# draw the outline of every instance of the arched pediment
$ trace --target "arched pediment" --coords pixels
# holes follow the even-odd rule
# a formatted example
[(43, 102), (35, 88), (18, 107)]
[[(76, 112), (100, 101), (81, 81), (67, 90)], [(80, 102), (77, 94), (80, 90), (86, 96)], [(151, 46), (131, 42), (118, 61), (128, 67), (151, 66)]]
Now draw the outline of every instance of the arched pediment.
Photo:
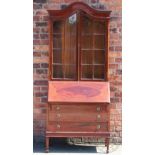
[(110, 15), (111, 11), (103, 10), (98, 10), (94, 9), (88, 5), (82, 2), (75, 2), (71, 4), (64, 9), (62, 10), (47, 10), (49, 14), (49, 16), (53, 18), (54, 19), (58, 19), (65, 18), (69, 16), (74, 13), (81, 11), (84, 12), (90, 16), (94, 18), (101, 19), (108, 19)]

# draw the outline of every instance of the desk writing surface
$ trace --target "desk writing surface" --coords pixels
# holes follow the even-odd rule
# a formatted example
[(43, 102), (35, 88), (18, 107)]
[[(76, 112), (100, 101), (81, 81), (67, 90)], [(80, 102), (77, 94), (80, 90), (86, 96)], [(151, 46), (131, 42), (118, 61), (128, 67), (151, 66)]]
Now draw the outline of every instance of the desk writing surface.
[(110, 93), (109, 82), (94, 82), (76, 81), (49, 81), (48, 86), (48, 102), (70, 102), (74, 103), (72, 102), (93, 103), (105, 103), (103, 102), (109, 103), (110, 101)]

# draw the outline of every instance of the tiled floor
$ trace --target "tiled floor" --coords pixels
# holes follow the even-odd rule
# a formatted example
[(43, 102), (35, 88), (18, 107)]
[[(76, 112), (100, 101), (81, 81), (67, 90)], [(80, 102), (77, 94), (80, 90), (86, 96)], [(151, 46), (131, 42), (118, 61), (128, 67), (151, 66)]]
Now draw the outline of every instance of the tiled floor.
[[(72, 154), (73, 153), (79, 153), (82, 154), (80, 153), (88, 154), (86, 153), (90, 154), (92, 153), (92, 154), (96, 153), (100, 154), (100, 153), (104, 154), (106, 150), (106, 148), (102, 146), (94, 147), (96, 146), (85, 146), (75, 145), (71, 145), (67, 144), (65, 140), (59, 139), (53, 139), (52, 145), (51, 143), (50, 145), (50, 149), (49, 153), (55, 154), (60, 153), (58, 154), (64, 153), (62, 154), (68, 153)], [(122, 146), (118, 145), (111, 144), (109, 150), (109, 154), (112, 155), (121, 155), (121, 147)], [(36, 143), (38, 144), (34, 144), (34, 153), (44, 153), (44, 151), (45, 147), (43, 143)]]

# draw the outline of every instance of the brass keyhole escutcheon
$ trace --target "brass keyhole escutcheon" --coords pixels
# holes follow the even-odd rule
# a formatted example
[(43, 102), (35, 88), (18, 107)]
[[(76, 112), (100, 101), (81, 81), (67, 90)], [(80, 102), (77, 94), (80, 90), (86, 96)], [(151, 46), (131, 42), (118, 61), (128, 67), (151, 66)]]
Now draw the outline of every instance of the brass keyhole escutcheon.
[(57, 126), (57, 128), (60, 128), (61, 127), (58, 123)]
[(60, 107), (58, 106), (57, 105), (56, 110), (60, 110)]
[(98, 112), (99, 111), (102, 109), (99, 107), (96, 108)]

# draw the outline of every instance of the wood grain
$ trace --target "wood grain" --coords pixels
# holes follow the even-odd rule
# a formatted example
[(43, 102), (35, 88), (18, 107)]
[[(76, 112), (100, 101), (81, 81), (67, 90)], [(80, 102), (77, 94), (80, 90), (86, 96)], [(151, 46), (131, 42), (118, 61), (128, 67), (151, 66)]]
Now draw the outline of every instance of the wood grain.
[(54, 113), (50, 113), (49, 116), (49, 121), (67, 122), (103, 122), (108, 121), (108, 117), (106, 113), (85, 113), (87, 112), (83, 113), (60, 113), (52, 112)]
[[(46, 122), (46, 152), (49, 152), (49, 138), (54, 137), (82, 137), (86, 136), (97, 137), (104, 137), (108, 153), (109, 148), (110, 128), (110, 110), (109, 106), (110, 100), (110, 88), (108, 80), (108, 55), (109, 45), (108, 41), (109, 35), (109, 20), (111, 11), (102, 10), (96, 10), (82, 2), (76, 2), (71, 4), (66, 8), (62, 10), (47, 10), (49, 15), (49, 23), (48, 27), (50, 39), (49, 50), (49, 72), (47, 113)], [(78, 15), (75, 25), (70, 25), (67, 18), (74, 14)]]
[(64, 104), (65, 103), (61, 104), (53, 104), (49, 103), (49, 107), (52, 113), (53, 112), (67, 113), (71, 112), (76, 113), (74, 112), (81, 113), (86, 112), (90, 113), (101, 112), (107, 112), (107, 105), (105, 104), (92, 104), (90, 107), (90, 104), (82, 103), (76, 104), (78, 103), (73, 103), (68, 105), (68, 103)]
[(109, 82), (86, 82), (82, 81), (78, 82), (74, 81), (66, 81), (68, 82), (60, 81), (49, 81), (48, 98), (48, 102), (72, 102), (95, 103), (105, 103), (103, 102), (109, 103), (110, 101), (110, 93)]
[(63, 132), (61, 131), (70, 132), (93, 132), (108, 131), (107, 128), (108, 130), (107, 123), (105, 122), (98, 123), (94, 122), (96, 123), (86, 122), (49, 122), (49, 124), (47, 128), (47, 130), (55, 132)]

